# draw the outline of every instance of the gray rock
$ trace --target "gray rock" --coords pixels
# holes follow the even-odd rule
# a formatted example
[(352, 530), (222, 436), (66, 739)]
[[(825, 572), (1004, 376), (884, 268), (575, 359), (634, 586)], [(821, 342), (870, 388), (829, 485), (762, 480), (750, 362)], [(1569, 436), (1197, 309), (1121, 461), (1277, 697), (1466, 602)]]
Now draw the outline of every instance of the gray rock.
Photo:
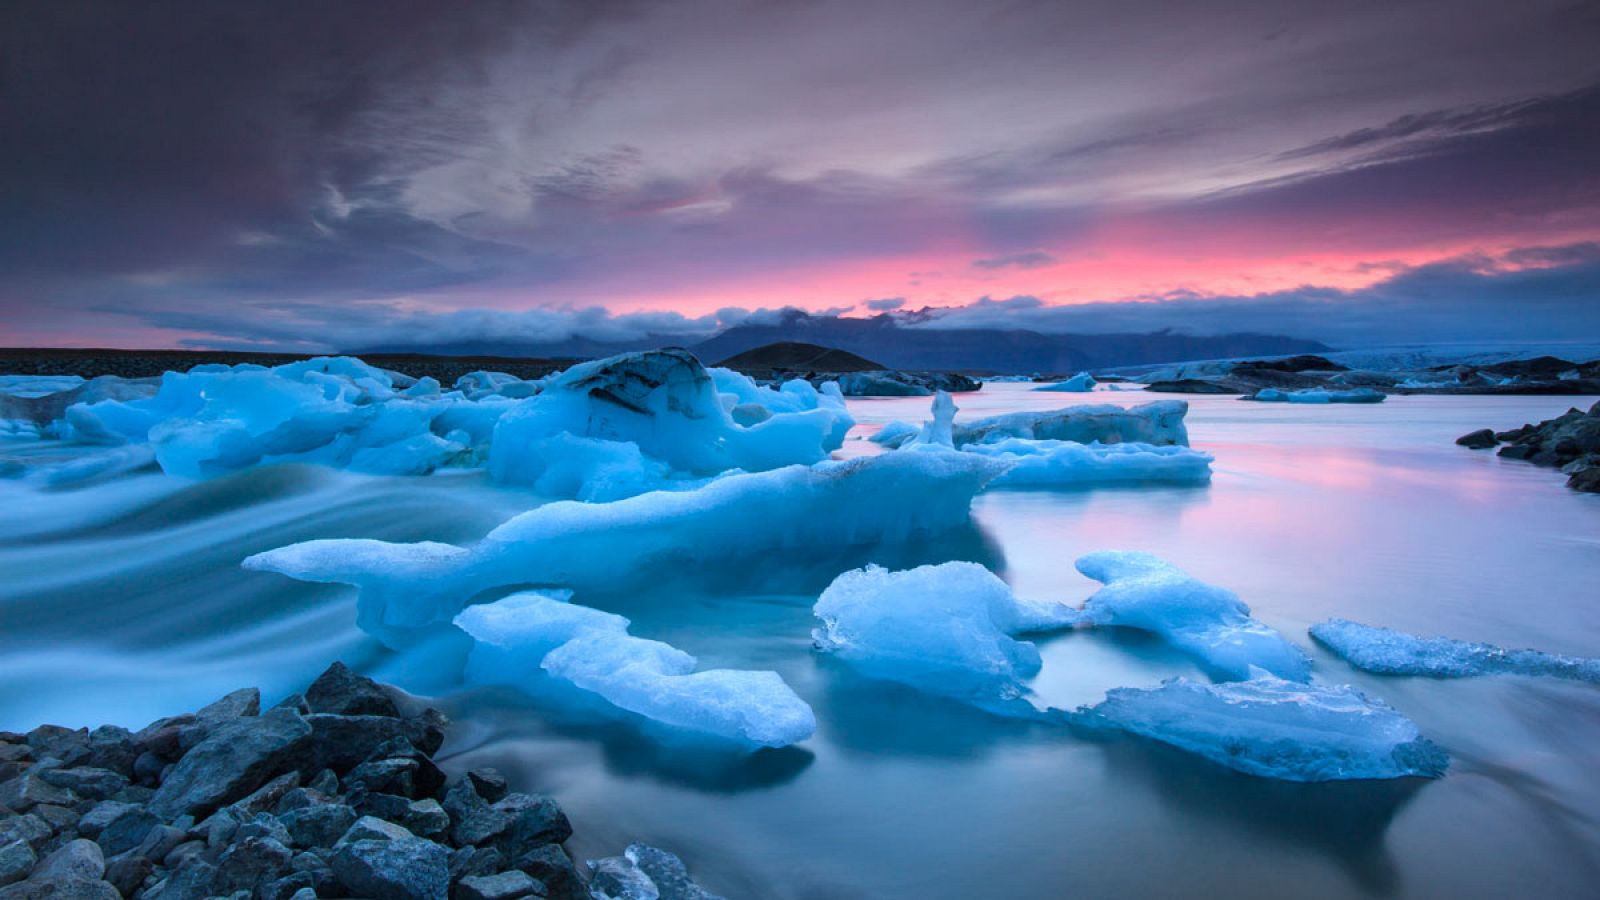
[(81, 817), (76, 827), (79, 832), (91, 838), (98, 836), (104, 829), (121, 817), (142, 812), (141, 806), (114, 800), (106, 800), (96, 805)]
[(398, 821), (408, 829), (419, 836), (434, 838), (447, 832), (451, 826), (451, 819), (438, 802), (430, 798), (410, 802)]
[(384, 689), (371, 679), (354, 672), (337, 660), (309, 686), (304, 697), (305, 703), (313, 713), (329, 713), (352, 716), (379, 716), (397, 718), (400, 713), (394, 701)]
[(495, 839), (496, 845), (508, 858), (519, 859), (528, 851), (552, 843), (558, 844), (568, 839), (572, 833), (570, 823), (555, 801), (546, 796), (513, 793), (494, 805), (495, 810), (509, 817), (510, 823)]
[(453, 852), (450, 863), (450, 875), (453, 882), (465, 877), (477, 875), (491, 875), (505, 868), (503, 855), (495, 848), (483, 848), (467, 846)]
[(132, 774), (133, 779), (141, 785), (152, 786), (159, 784), (161, 775), (168, 764), (159, 755), (149, 750), (145, 750), (136, 757), (133, 765)]
[(505, 776), (496, 769), (487, 767), (468, 770), (467, 778), (471, 783), (476, 793), (488, 803), (495, 803), (505, 798), (509, 792), (508, 782)]
[(89, 733), (89, 765), (114, 771), (125, 776), (131, 776), (133, 764), (141, 751), (132, 738), (131, 732), (118, 726), (102, 725)]
[(136, 807), (132, 810), (117, 817), (101, 830), (96, 840), (107, 855), (116, 855), (138, 847), (145, 839), (153, 828), (161, 824), (161, 820), (154, 814), (145, 809)]
[(48, 804), (70, 806), (78, 800), (71, 791), (46, 782), (40, 769), (41, 763), (31, 770), (0, 785), (0, 805), (17, 812), (24, 812), (39, 804)]
[(31, 813), (42, 819), (56, 832), (76, 828), (81, 817), (76, 809), (49, 804), (41, 804), (34, 807)]
[(313, 730), (310, 766), (306, 769), (330, 768), (337, 772), (344, 772), (371, 758), (378, 748), (397, 738), (402, 738), (427, 755), (437, 752), (443, 741), (444, 721), (442, 715), (431, 710), (411, 720), (372, 715), (344, 716), (332, 714), (314, 714), (304, 718)]
[(339, 778), (331, 769), (323, 768), (307, 786), (312, 790), (331, 796), (337, 794), (339, 789)]
[(216, 726), (211, 735), (184, 756), (165, 777), (149, 806), (156, 814), (169, 819), (185, 814), (203, 814), (253, 791), (295, 760), (305, 746), (312, 732), (306, 720), (291, 710), (279, 709), (258, 717), (239, 718)]
[(481, 844), (501, 833), (509, 826), (511, 819), (509, 815), (498, 810), (478, 795), (469, 779), (460, 779), (446, 791), (443, 807), (451, 819), (451, 841), (459, 846)]
[(201, 856), (207, 849), (206, 842), (197, 840), (191, 840), (182, 842), (173, 848), (162, 860), (162, 865), (170, 869), (177, 869), (181, 868), (192, 860)]
[(0, 900), (122, 900), (116, 889), (106, 881), (95, 879), (48, 879), (33, 878), (0, 889)]
[(486, 876), (468, 876), (458, 881), (451, 900), (515, 900), (529, 896), (542, 897), (546, 893), (544, 885), (524, 872), (514, 870)]
[(401, 826), (370, 816), (362, 816), (336, 841), (335, 847), (359, 841), (401, 840), (416, 837)]
[(277, 880), (290, 872), (293, 853), (281, 843), (271, 838), (252, 837), (243, 839), (229, 847), (218, 859), (210, 887), (214, 893), (228, 893), (240, 890), (248, 890)]
[(104, 880), (112, 885), (122, 897), (132, 897), (154, 870), (154, 866), (149, 858), (136, 854), (130, 854), (112, 860), (108, 863)]
[(36, 758), (54, 757), (62, 761), (65, 766), (77, 765), (89, 756), (89, 734), (87, 729), (73, 729), (52, 725), (41, 725), (28, 733), (27, 742)]
[(0, 846), (0, 887), (27, 878), (37, 861), (37, 856), (27, 841), (17, 839)]
[(342, 837), (358, 819), (352, 807), (342, 804), (320, 804), (290, 810), (279, 815), (279, 819), (291, 837), (291, 845), (306, 848), (313, 847), (330, 847)]
[(244, 798), (230, 805), (233, 810), (242, 816), (247, 816), (274, 810), (286, 795), (300, 785), (300, 773), (290, 772), (272, 780)]
[(258, 716), (260, 711), (260, 697), (259, 690), (255, 688), (246, 688), (232, 692), (195, 712), (195, 718), (199, 723), (218, 724), (237, 718)]
[(331, 856), (330, 864), (340, 883), (357, 896), (411, 900), (446, 900), (449, 886), (449, 851), (440, 844), (408, 835), (386, 840), (355, 840), (342, 844)]
[(52, 836), (53, 830), (45, 820), (34, 814), (30, 813), (23, 815), (0, 816), (0, 844), (7, 844), (16, 840), (24, 841), (36, 849)]
[(186, 833), (182, 830), (166, 825), (157, 825), (148, 832), (145, 838), (135, 850), (135, 854), (154, 860), (164, 860), (171, 851), (185, 841)]
[(276, 817), (269, 813), (258, 813), (251, 819), (242, 823), (233, 838), (234, 842), (255, 838), (269, 838), (287, 846), (293, 841), (286, 827)]
[(588, 900), (589, 892), (572, 859), (559, 844), (547, 844), (526, 853), (515, 861), (515, 868), (528, 874), (545, 885), (549, 897), (555, 900)]
[(46, 880), (76, 879), (99, 880), (105, 873), (105, 860), (101, 848), (93, 841), (81, 838), (70, 841), (46, 857), (33, 872), (33, 879)]

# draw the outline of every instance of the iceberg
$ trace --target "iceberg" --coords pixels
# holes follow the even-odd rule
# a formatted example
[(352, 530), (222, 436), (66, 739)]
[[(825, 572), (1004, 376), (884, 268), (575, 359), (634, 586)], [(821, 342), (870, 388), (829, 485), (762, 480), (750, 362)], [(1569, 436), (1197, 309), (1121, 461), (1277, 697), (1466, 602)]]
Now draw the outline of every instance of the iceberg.
[(992, 483), (991, 487), (1083, 486), (1120, 483), (1198, 485), (1210, 483), (1212, 458), (1211, 454), (1180, 446), (1160, 446), (1138, 443), (1114, 444), (1082, 444), (1064, 441), (1036, 441), (1011, 438), (992, 443), (967, 444), (963, 451), (1006, 460), (1013, 464), (1009, 471)]
[(1230, 680), (1248, 679), (1254, 669), (1264, 670), (1280, 678), (1304, 682), (1310, 677), (1311, 661), (1306, 654), (1269, 627), (1251, 617), (1249, 607), (1233, 592), (1198, 580), (1157, 557), (1141, 552), (1106, 551), (1081, 556), (1075, 563), (1080, 573), (1105, 585), (1084, 604), (1080, 624), (1126, 627), (1153, 632), (1196, 660), (1213, 675)]
[[(1143, 443), (1159, 446), (1187, 446), (1189, 442), (1184, 420), (1188, 410), (1187, 402), (1180, 400), (1159, 400), (1128, 408), (1108, 404), (1078, 406), (1043, 412), (1019, 412), (993, 416), (953, 426), (953, 444), (960, 449), (975, 443), (991, 443), (1011, 438), (1030, 440), (1054, 440), (1085, 444)], [(914, 436), (897, 429), (895, 435), (879, 442), (891, 448), (902, 446)]]
[(1285, 402), (1307, 404), (1350, 403), (1382, 403), (1386, 398), (1385, 393), (1369, 388), (1360, 388), (1345, 390), (1333, 390), (1317, 388), (1310, 388), (1295, 390), (1285, 390), (1274, 388), (1262, 388), (1253, 395), (1240, 398), (1264, 402)]
[(1091, 392), (1098, 382), (1088, 372), (1081, 372), (1064, 381), (1042, 385), (1034, 388), (1033, 391), (1044, 392)]
[(1420, 637), (1385, 628), (1365, 625), (1341, 619), (1333, 619), (1313, 626), (1309, 631), (1313, 639), (1360, 670), (1387, 675), (1418, 675), (1442, 678), (1457, 678), (1496, 674), (1509, 674), (1550, 677), (1600, 683), (1600, 659), (1564, 656), (1528, 649), (1508, 650), (1486, 643), (1460, 641), (1441, 637)]
[(1078, 711), (1075, 718), (1088, 725), (1107, 725), (1167, 744), (1249, 775), (1299, 782), (1441, 776), (1448, 767), (1448, 755), (1422, 736), (1412, 721), (1379, 700), (1371, 699), (1352, 687), (1297, 683), (1263, 674), (1247, 681), (1208, 685), (1176, 677), (1153, 689), (1120, 688), (1109, 691), (1102, 703)]
[(896, 420), (885, 424), (868, 439), (873, 443), (893, 447), (897, 447), (914, 438), (920, 430), (917, 426), (902, 421)]
[(1003, 581), (979, 564), (952, 561), (895, 573), (874, 565), (840, 574), (822, 594), (813, 609), (823, 626), (812, 631), (815, 649), (838, 657), (870, 677), (904, 683), (929, 692), (964, 700), (1001, 712), (1029, 694), (1026, 682), (1040, 670), (1040, 657), (1034, 644), (1014, 639), (1014, 635), (1069, 627), (1078, 613), (1067, 605), (1019, 599)]
[(626, 848), (623, 855), (587, 861), (591, 870), (590, 895), (596, 900), (723, 900), (718, 896), (707, 892), (692, 880), (682, 860), (673, 853), (635, 842)]
[(689, 491), (651, 493), (609, 503), (552, 502), (511, 518), (471, 548), (432, 542), (403, 544), (357, 539), (308, 541), (257, 554), (243, 561), (246, 568), (281, 573), (301, 580), (352, 584), (359, 588), (358, 621), (365, 630), (394, 647), (410, 642), (412, 630), (450, 621), (478, 592), (513, 585), (560, 587), (577, 591), (600, 590), (659, 566), (701, 565), (804, 548), (848, 546), (916, 539), (954, 529), (968, 522), (972, 497), (1005, 470), (1007, 464), (973, 454), (948, 452), (894, 453), (720, 477)]
[(696, 658), (667, 644), (630, 635), (627, 618), (566, 602), (565, 596), (526, 592), (466, 608), (452, 621), (474, 640), (464, 675), (472, 683), (523, 685), (539, 670), (600, 697), (612, 705), (673, 728), (753, 746), (782, 747), (811, 737), (817, 725), (812, 711), (774, 671), (696, 670)]

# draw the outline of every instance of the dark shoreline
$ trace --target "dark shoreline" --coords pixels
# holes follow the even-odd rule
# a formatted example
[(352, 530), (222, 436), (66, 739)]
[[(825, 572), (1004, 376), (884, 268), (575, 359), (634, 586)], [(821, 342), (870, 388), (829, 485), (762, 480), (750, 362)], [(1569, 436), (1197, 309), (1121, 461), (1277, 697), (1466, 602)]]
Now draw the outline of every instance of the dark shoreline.
[[(88, 379), (108, 375), (131, 379), (158, 377), (167, 371), (183, 371), (198, 365), (256, 364), (268, 367), (336, 354), (305, 354), (183, 350), (132, 350), (101, 348), (0, 348), (0, 374), (51, 376), (75, 375)], [(393, 353), (360, 354), (369, 364), (417, 378), (432, 377), (447, 385), (469, 372), (487, 370), (504, 372), (522, 379), (535, 379), (565, 368), (579, 360), (485, 356), (456, 357)]]

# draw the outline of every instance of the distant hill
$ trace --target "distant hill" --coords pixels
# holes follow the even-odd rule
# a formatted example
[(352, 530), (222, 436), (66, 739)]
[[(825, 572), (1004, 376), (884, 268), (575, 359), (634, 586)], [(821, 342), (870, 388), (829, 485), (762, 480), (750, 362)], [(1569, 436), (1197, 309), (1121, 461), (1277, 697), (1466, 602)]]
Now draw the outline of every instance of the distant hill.
[(880, 362), (883, 368), (913, 371), (954, 371), (1011, 373), (1059, 373), (1206, 359), (1322, 353), (1332, 349), (1319, 342), (1277, 335), (1243, 333), (1214, 336), (1194, 336), (1169, 332), (1102, 334), (1048, 334), (1024, 329), (946, 328), (905, 325), (889, 314), (865, 318), (818, 316), (791, 310), (772, 320), (735, 326), (698, 342), (685, 337), (649, 337), (607, 344), (583, 337), (554, 343), (520, 343), (512, 341), (481, 341), (354, 348), (345, 351), (357, 355), (378, 352), (403, 352), (450, 356), (533, 356), (545, 358), (595, 358), (628, 351), (682, 345), (704, 360), (726, 360), (752, 350), (776, 344), (806, 344), (835, 349)]
[(786, 341), (766, 345), (742, 352), (716, 363), (717, 366), (744, 372), (781, 370), (827, 372), (853, 372), (883, 370), (885, 366), (849, 352), (808, 343)]

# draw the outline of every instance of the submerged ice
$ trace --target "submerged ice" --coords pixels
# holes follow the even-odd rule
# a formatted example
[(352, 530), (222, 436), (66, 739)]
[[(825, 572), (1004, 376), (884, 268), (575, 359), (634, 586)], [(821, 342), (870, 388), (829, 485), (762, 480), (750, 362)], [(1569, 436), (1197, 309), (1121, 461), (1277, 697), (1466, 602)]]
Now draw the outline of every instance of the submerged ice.
[(1283, 402), (1307, 404), (1350, 403), (1382, 403), (1386, 398), (1385, 393), (1369, 388), (1359, 388), (1344, 390), (1313, 388), (1286, 390), (1275, 388), (1262, 388), (1253, 395), (1240, 399), (1268, 402)]
[(1144, 552), (1103, 551), (1082, 556), (1076, 562), (1077, 571), (1105, 585), (1084, 604), (1080, 624), (1127, 627), (1156, 633), (1201, 664), (1210, 673), (1225, 679), (1246, 679), (1256, 668), (1288, 680), (1303, 681), (1309, 678), (1311, 663), (1306, 654), (1272, 629), (1250, 616), (1250, 608), (1232, 591), (1200, 581), (1167, 562)]
[(1181, 446), (1159, 446), (1142, 443), (1108, 444), (1045, 440), (1026, 440), (1012, 438), (989, 443), (968, 444), (962, 450), (1011, 462), (1011, 468), (992, 484), (997, 487), (1063, 487), (1110, 484), (1162, 484), (1199, 485), (1210, 483), (1212, 458), (1211, 454)]
[(1415, 723), (1381, 701), (1369, 698), (1352, 687), (1297, 683), (1262, 674), (1248, 681), (1208, 684), (1175, 677), (1152, 689), (1119, 688), (1109, 691), (1104, 701), (1077, 714), (1086, 723), (1108, 725), (1188, 751), (1227, 767), (1256, 776), (1302, 782), (1442, 776), (1449, 763), (1444, 750), (1422, 737)]
[(1600, 659), (1564, 656), (1528, 649), (1509, 650), (1486, 643), (1460, 641), (1441, 637), (1421, 637), (1385, 628), (1361, 624), (1341, 619), (1333, 619), (1313, 626), (1310, 630), (1312, 638), (1360, 670), (1386, 675), (1417, 675), (1444, 678), (1455, 678), (1497, 674), (1510, 674), (1553, 677), (1600, 684)]
[(625, 577), (639, 578), (658, 566), (706, 565), (754, 555), (908, 540), (949, 530), (967, 523), (972, 497), (1006, 468), (1004, 464), (977, 455), (947, 451), (926, 453), (903, 452), (721, 477), (691, 491), (651, 493), (609, 503), (552, 502), (511, 518), (470, 548), (432, 542), (400, 543), (354, 539), (308, 541), (259, 554), (244, 561), (247, 568), (278, 572), (301, 580), (352, 584), (359, 588), (358, 619), (364, 629), (392, 645), (408, 643), (413, 630), (448, 621), (478, 592), (510, 585), (539, 585), (585, 591), (609, 588)]
[(472, 683), (524, 685), (540, 670), (604, 699), (608, 703), (670, 727), (755, 746), (785, 746), (809, 738), (817, 725), (812, 711), (775, 672), (717, 669), (698, 671), (696, 658), (665, 643), (632, 636), (627, 618), (566, 602), (563, 597), (526, 591), (461, 611), (453, 622), (475, 641), (467, 660), (466, 679)]
[(1000, 578), (976, 563), (952, 562), (896, 572), (873, 566), (840, 574), (820, 596), (813, 611), (823, 624), (812, 632), (816, 649), (840, 658), (870, 677), (906, 683), (923, 690), (1000, 709), (1028, 695), (1027, 681), (1041, 669), (1038, 648), (1014, 635), (1069, 627), (1077, 612), (1061, 604), (1032, 601), (1017, 597)]

